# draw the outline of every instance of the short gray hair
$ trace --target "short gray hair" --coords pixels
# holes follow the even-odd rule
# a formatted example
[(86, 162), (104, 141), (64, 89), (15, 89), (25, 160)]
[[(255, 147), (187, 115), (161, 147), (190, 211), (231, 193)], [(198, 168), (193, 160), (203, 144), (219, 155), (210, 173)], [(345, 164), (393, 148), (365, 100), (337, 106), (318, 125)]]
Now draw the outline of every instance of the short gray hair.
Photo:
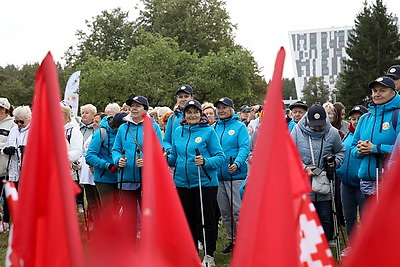
[(96, 114), (97, 112), (97, 108), (93, 105), (91, 104), (87, 104), (80, 107), (81, 114), (83, 110), (86, 109), (90, 111), (91, 113)]
[(29, 106), (18, 106), (13, 112), (14, 117), (16, 117), (24, 119), (30, 119), (32, 115), (31, 110)]

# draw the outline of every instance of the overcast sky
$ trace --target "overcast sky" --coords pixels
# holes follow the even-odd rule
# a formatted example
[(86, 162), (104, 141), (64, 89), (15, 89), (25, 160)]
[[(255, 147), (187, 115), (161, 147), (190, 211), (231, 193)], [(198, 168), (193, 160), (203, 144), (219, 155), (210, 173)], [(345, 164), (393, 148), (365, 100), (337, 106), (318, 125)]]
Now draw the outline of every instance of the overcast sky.
[[(86, 29), (85, 20), (91, 21), (94, 16), (99, 15), (101, 11), (120, 7), (125, 11), (130, 11), (131, 21), (137, 17), (138, 11), (134, 8), (140, 0), (73, 0), (65, 1), (43, 0), (14, 0), (10, 1), (2, 0), (0, 4), (0, 67), (9, 64), (21, 65), (41, 61), (49, 50), (57, 61), (63, 62), (61, 58), (69, 46), (78, 43), (74, 32)], [(284, 71), (284, 77), (293, 77), (293, 65), (290, 57), (288, 31), (327, 28), (337, 26), (353, 26), (355, 17), (362, 9), (364, 0), (305, 0), (301, 1), (285, 0), (274, 1), (260, 0), (226, 0), (226, 8), (230, 15), (232, 23), (237, 24), (236, 37), (236, 42), (249, 49), (262, 69), (262, 73), (267, 80), (272, 76), (274, 61), (280, 46), (284, 46), (287, 53)], [(383, 0), (390, 11), (399, 17), (400, 9), (400, 0)]]

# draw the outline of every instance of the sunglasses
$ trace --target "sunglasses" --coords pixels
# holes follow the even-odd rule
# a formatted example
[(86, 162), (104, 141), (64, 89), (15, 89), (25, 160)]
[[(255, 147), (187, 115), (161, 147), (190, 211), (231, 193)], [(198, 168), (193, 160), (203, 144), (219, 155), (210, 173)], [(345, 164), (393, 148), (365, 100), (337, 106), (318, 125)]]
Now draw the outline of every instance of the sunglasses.
[(13, 121), (17, 124), (23, 124), (26, 122), (23, 120), (15, 120)]

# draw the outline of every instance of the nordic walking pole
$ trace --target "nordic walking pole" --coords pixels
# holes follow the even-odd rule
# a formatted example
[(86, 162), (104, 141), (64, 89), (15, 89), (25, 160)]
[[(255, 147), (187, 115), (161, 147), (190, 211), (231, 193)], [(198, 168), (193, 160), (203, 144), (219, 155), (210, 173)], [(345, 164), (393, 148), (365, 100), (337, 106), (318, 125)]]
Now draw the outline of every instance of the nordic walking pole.
[(341, 258), (340, 251), (341, 251), (340, 246), (339, 234), (338, 227), (336, 206), (335, 202), (334, 193), (334, 179), (330, 181), (330, 189), (332, 196), (332, 210), (333, 214), (334, 232), (334, 237), (336, 245), (336, 250), (337, 260), (340, 261), (340, 256)]
[[(204, 214), (203, 201), (202, 194), (201, 179), (200, 170), (200, 166), (198, 166), (198, 176), (199, 186), (200, 202), (201, 212), (202, 228), (204, 247), (204, 254), (206, 257), (207, 253), (207, 249), (206, 240), (205, 229)], [(196, 156), (200, 156), (200, 152), (198, 148), (195, 149)]]
[[(122, 189), (124, 173), (124, 167), (120, 167), (118, 166), (120, 171), (120, 175), (119, 190), (119, 202), (120, 206), (119, 208), (118, 215), (121, 215), (121, 210), (123, 209), (122, 198)], [(126, 153), (124, 149), (122, 149), (121, 152), (121, 158), (124, 159), (126, 158)]]
[[(234, 174), (230, 173), (230, 206), (231, 224), (231, 244), (233, 244), (234, 236), (234, 223), (233, 206), (233, 175)], [(230, 165), (231, 167), (234, 163), (233, 162), (233, 158), (234, 157), (230, 156)]]

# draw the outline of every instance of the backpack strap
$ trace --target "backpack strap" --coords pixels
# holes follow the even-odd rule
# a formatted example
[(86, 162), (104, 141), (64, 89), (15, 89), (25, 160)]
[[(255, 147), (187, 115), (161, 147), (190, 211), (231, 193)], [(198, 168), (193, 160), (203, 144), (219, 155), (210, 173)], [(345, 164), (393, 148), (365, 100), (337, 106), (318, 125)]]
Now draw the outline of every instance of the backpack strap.
[(71, 139), (72, 133), (72, 131), (73, 127), (69, 128), (66, 130), (66, 138), (68, 142), (69, 144)]
[(400, 108), (395, 109), (392, 113), (392, 124), (395, 131), (396, 131), (398, 122), (398, 117), (400, 109)]
[(106, 136), (106, 128), (102, 127), (100, 128), (98, 129), (100, 129), (101, 147), (105, 149), (106, 151), (110, 151), (109, 150), (104, 144), (104, 143)]

